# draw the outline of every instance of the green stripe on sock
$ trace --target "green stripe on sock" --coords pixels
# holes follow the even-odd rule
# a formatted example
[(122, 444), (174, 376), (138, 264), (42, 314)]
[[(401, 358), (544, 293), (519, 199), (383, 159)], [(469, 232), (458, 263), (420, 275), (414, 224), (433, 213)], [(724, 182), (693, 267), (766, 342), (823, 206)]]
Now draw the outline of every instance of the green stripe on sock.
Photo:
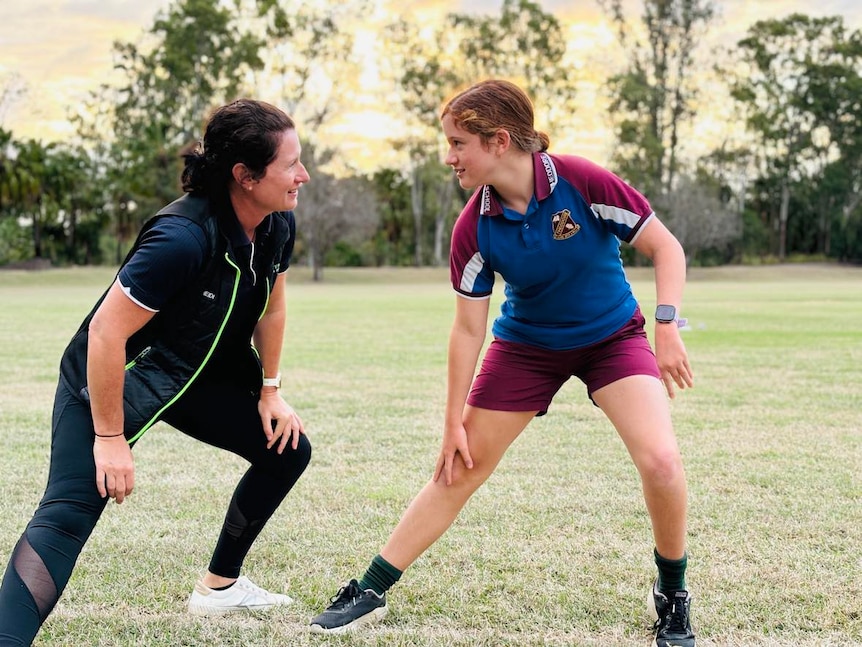
[(685, 575), (687, 564), (687, 553), (681, 559), (675, 560), (670, 560), (666, 559), (659, 554), (657, 550), (654, 550), (654, 556), (656, 565), (658, 569), (658, 587), (661, 592), (666, 594), (682, 590), (686, 590), (686, 584)]
[(378, 554), (373, 559), (369, 567), (359, 582), (360, 588), (364, 590), (369, 588), (375, 591), (379, 595), (383, 594), (401, 578), (402, 571), (393, 566)]

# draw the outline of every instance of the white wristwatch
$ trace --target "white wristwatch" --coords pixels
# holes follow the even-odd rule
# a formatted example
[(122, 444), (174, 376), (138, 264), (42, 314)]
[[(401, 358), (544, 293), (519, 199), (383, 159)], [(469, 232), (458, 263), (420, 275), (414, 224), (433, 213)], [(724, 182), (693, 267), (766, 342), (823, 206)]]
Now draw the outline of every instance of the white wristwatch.
[(280, 390), (281, 384), (281, 373), (279, 372), (275, 377), (271, 378), (264, 377), (262, 381), (262, 387), (274, 387)]

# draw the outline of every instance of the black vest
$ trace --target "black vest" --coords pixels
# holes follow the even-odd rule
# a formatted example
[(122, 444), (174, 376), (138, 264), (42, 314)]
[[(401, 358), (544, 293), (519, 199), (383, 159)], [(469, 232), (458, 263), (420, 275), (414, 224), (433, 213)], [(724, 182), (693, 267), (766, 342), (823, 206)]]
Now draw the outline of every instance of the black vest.
[[(140, 244), (141, 237), (162, 215), (182, 216), (200, 225), (206, 234), (208, 248), (200, 274), (127, 341), (126, 349), (126, 367), (124, 383), (124, 431), (127, 439), (133, 441), (140, 437), (172, 403), (178, 399), (199, 375), (215, 350), (232, 309), (241, 274), (234, 252), (220, 222), (223, 218), (235, 218), (232, 212), (218, 213), (207, 198), (185, 195), (162, 209), (144, 225), (123, 265), (127, 263)], [(293, 212), (277, 212), (269, 215), (258, 231), (256, 246), (257, 266), (267, 268), (266, 275), (257, 279), (267, 281), (268, 290), (272, 291), (284, 247), (296, 234)], [(107, 294), (107, 290), (84, 320), (64, 352), (60, 366), (60, 374), (67, 387), (85, 401), (89, 401), (87, 377), (88, 326), (94, 314)], [(261, 370), (256, 383), (247, 385), (252, 390), (260, 386)], [(249, 340), (249, 352), (259, 364)]]

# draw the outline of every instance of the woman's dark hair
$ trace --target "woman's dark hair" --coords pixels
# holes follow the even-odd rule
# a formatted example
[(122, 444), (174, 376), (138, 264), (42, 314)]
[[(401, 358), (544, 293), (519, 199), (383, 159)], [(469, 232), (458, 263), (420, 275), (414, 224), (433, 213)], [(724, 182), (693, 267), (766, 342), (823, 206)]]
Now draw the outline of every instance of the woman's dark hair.
[(216, 109), (208, 119), (203, 140), (182, 154), (185, 164), (181, 177), (182, 188), (186, 193), (199, 192), (213, 197), (226, 195), (232, 176), (232, 170), (235, 164), (242, 163), (248, 168), (255, 180), (265, 176), (266, 168), (276, 157), (282, 133), (295, 128), (295, 124), (287, 114), (273, 105), (258, 100), (240, 99)]
[(550, 141), (548, 135), (534, 129), (534, 115), (532, 102), (524, 91), (514, 84), (504, 80), (492, 79), (477, 83), (459, 93), (447, 102), (441, 114), (441, 118), (450, 113), (455, 124), (461, 129), (472, 134), (479, 135), (482, 141), (486, 143), (501, 129), (508, 131), (515, 148), (529, 153), (547, 151)]

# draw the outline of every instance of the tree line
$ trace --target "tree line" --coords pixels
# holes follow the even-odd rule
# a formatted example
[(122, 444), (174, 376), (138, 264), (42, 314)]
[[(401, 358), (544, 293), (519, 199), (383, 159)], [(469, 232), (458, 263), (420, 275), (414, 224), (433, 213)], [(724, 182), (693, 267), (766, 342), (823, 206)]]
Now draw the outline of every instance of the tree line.
[[(330, 7), (298, 0), (236, 0), (229, 8), (218, 0), (178, 0), (158, 15), (139, 43), (114, 43), (112, 56), (121, 81), (102, 85), (70, 113), (76, 136), (57, 144), (19, 138), (0, 126), (0, 266), (40, 259), (55, 265), (119, 263), (143, 221), (179, 194), (180, 152), (200, 138), (202, 124), (212, 108), (239, 96), (274, 96), (301, 128), (303, 159), (312, 176), (298, 207), (298, 261), (308, 263), (319, 280), (326, 265), (441, 265), (446, 263), (450, 226), (468, 197), (443, 162), (438, 119), (441, 102), (464, 84), (486, 77), (506, 77), (525, 87), (536, 102), (537, 126), (553, 136), (566, 132), (579, 108), (579, 78), (564, 24), (531, 0), (503, 0), (498, 13), (450, 13), (436, 27), (403, 18), (380, 20), (369, 0), (346, 0)], [(843, 18), (794, 15), (755, 22), (741, 40), (711, 53), (701, 49), (716, 21), (717, 5), (710, 0), (643, 0), (639, 17), (625, 16), (622, 0), (597, 0), (613, 27), (622, 64), (602, 81), (615, 142), (608, 166), (644, 193), (685, 247), (690, 263), (701, 265), (806, 258), (862, 262), (862, 34), (845, 26)], [(359, 171), (334, 137), (319, 134), (361, 101), (355, 82), (363, 72), (356, 25), (372, 25), (379, 79), (386, 92), (381, 99), (403, 125), (387, 143), (403, 162), (368, 173)], [(693, 158), (690, 151), (700, 115), (715, 108), (731, 122), (707, 153)], [(20, 89), (10, 77), (0, 89), (0, 108)]]

